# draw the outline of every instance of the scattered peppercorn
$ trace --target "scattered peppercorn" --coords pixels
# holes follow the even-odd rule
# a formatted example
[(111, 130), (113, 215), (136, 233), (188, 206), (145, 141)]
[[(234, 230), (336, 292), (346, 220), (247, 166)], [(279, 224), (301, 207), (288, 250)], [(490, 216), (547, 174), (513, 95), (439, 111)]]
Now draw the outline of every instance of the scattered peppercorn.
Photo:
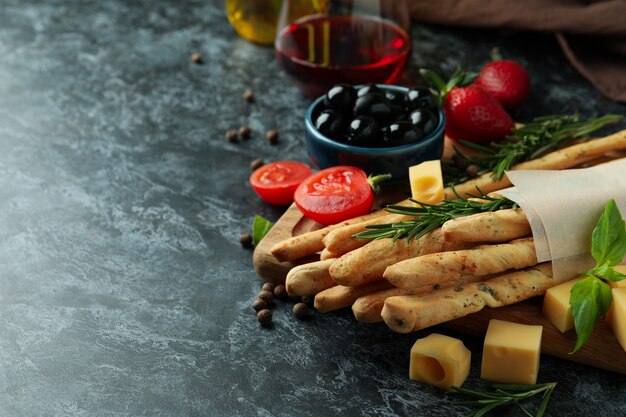
[(243, 94), (243, 98), (248, 102), (253, 102), (254, 100), (254, 93), (250, 90), (246, 90)]
[(262, 290), (269, 291), (271, 292), (274, 291), (275, 286), (276, 285), (270, 282), (265, 282), (262, 287)]
[(282, 300), (286, 300), (290, 297), (289, 296), (286, 289), (284, 285), (280, 284), (274, 288), (273, 293), (275, 297), (276, 298)]
[(251, 234), (249, 233), (244, 233), (240, 234), (240, 241), (241, 245), (245, 248), (251, 248), (253, 244), (253, 239)]
[(272, 323), (272, 312), (267, 309), (263, 309), (258, 312), (256, 316), (257, 320), (261, 325), (265, 327), (269, 327)]
[(225, 135), (227, 140), (232, 143), (236, 142), (238, 137), (237, 132), (233, 130), (228, 130)]
[(308, 305), (302, 302), (294, 305), (293, 309), (293, 313), (295, 317), (301, 320), (306, 318), (308, 315)]
[(272, 303), (273, 299), (273, 293), (270, 291), (266, 290), (262, 290), (259, 294), (258, 297), (266, 302), (268, 305)]
[(258, 312), (259, 311), (267, 308), (267, 305), (265, 301), (259, 298), (257, 298), (252, 304), (252, 308), (256, 311)]
[(279, 137), (279, 133), (276, 129), (272, 129), (266, 132), (266, 139), (268, 140), (270, 144), (276, 144), (278, 141)]
[(194, 63), (199, 64), (203, 64), (203, 59), (200, 53), (194, 53), (193, 55), (192, 53), (191, 59)]
[(453, 162), (456, 166), (457, 167), (462, 170), (466, 169), (468, 165), (468, 161), (457, 153), (455, 153), (452, 158)]
[(466, 168), (466, 172), (469, 177), (472, 178), (476, 177), (478, 172), (478, 167), (475, 165), (470, 165)]
[(251, 128), (247, 126), (241, 126), (238, 131), (239, 135), (244, 139), (249, 139), (251, 135)]
[(308, 305), (312, 305), (314, 301), (314, 297), (312, 296), (303, 296), (301, 300), (302, 300), (302, 303), (304, 303)]
[(259, 168), (264, 165), (264, 161), (261, 159), (255, 159), (250, 163), (250, 167), (252, 171), (253, 171)]

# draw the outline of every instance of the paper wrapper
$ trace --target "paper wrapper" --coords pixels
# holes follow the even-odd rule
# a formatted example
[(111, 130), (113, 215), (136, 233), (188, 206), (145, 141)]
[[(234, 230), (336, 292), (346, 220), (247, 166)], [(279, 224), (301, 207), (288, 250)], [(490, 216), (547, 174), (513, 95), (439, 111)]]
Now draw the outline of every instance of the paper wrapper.
[(626, 214), (626, 158), (590, 168), (556, 171), (511, 171), (506, 174), (515, 187), (497, 192), (518, 203), (528, 218), (534, 238), (538, 262), (552, 261), (554, 277), (559, 278), (572, 278), (594, 266), (595, 262), (591, 255), (591, 234), (603, 211), (604, 206), (611, 198), (615, 200), (623, 218)]

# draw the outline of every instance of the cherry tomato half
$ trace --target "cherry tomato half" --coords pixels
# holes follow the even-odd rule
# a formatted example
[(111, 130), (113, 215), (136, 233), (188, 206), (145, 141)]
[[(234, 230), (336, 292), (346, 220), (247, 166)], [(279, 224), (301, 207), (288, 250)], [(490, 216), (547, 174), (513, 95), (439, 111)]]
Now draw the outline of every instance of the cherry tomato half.
[(312, 175), (300, 184), (294, 195), (294, 200), (299, 209), (306, 217), (325, 225), (338, 223), (353, 217), (368, 213), (373, 205), (374, 193), (369, 183), (365, 172), (358, 168), (350, 166), (337, 166), (322, 170)]
[(294, 192), (300, 183), (312, 174), (311, 168), (303, 163), (295, 161), (279, 161), (264, 165), (253, 172), (250, 177), (250, 183), (257, 194), (265, 201), (271, 204), (280, 205), (286, 205), (293, 202)]

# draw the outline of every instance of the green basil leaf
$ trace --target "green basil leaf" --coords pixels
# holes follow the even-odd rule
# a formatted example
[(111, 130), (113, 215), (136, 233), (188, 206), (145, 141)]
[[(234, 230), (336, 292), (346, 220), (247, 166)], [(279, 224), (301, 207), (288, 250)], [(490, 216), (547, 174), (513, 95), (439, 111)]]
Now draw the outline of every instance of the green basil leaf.
[(263, 238), (269, 231), (272, 227), (273, 223), (259, 215), (255, 215), (253, 221), (252, 230), (253, 244), (256, 246)]
[(618, 282), (624, 279), (626, 279), (626, 274), (613, 270), (613, 274), (611, 278), (609, 278), (610, 280), (614, 282)]
[(605, 280), (616, 282), (623, 280), (626, 276), (623, 274), (615, 270), (613, 267), (609, 266), (608, 262), (600, 266), (597, 266), (588, 271), (587, 275), (599, 277)]
[(592, 244), (591, 253), (599, 266), (608, 262), (609, 266), (615, 266), (623, 259), (626, 252), (626, 227), (615, 201), (612, 198), (606, 205), (597, 225), (594, 229), (592, 235)]
[(594, 277), (589, 277), (577, 282), (572, 288), (570, 294), (570, 302), (577, 338), (574, 350), (570, 353), (574, 353), (580, 349), (592, 334), (595, 325), (599, 319), (607, 313), (611, 304), (612, 298), (611, 288), (601, 280)]
[(613, 273), (614, 271), (612, 267), (610, 266), (608, 261), (605, 261), (605, 263), (597, 265), (585, 273), (584, 275), (589, 276), (593, 276), (600, 277), (606, 279), (611, 279), (609, 278)]

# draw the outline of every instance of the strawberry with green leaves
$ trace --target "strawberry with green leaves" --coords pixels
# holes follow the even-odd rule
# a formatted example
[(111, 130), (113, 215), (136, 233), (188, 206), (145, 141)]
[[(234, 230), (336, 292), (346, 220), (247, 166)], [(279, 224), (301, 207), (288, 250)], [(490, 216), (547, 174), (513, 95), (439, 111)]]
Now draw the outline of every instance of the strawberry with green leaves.
[(477, 85), (465, 85), (473, 81), (473, 77), (467, 75), (459, 68), (446, 84), (440, 76), (429, 70), (423, 69), (419, 71), (422, 76), (430, 85), (434, 94), (438, 100), (438, 104), (442, 106), (446, 119), (446, 135), (455, 140), (464, 140), (476, 143), (488, 143), (502, 139), (510, 133), (514, 126), (514, 122), (497, 99)]

